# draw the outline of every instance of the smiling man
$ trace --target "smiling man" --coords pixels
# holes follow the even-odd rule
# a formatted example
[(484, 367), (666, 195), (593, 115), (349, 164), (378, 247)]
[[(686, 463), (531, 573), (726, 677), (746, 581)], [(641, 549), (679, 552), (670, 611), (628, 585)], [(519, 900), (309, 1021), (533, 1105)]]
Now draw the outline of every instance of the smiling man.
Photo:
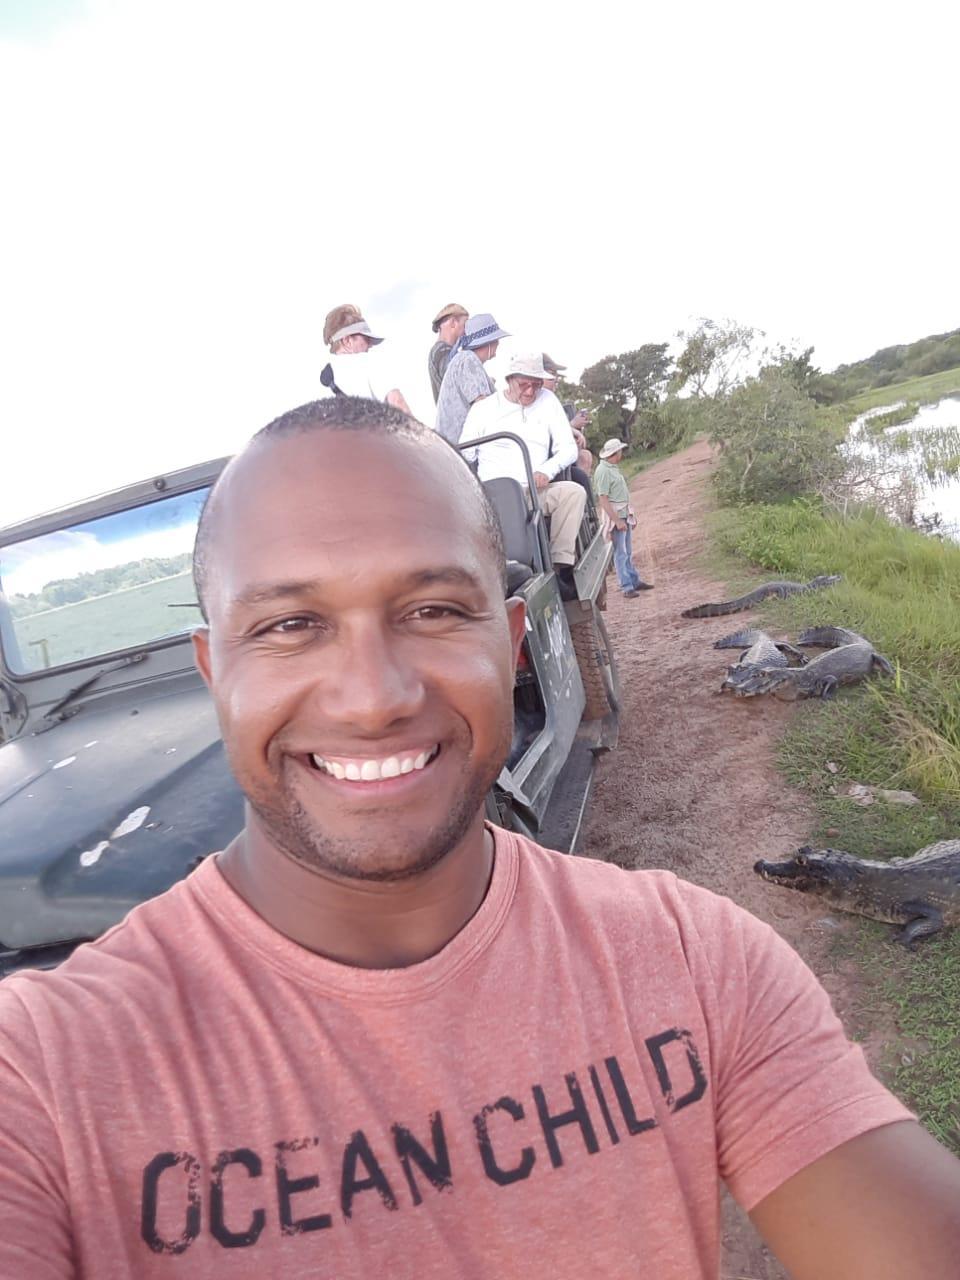
[(18, 1280), (311, 1277), (462, 1277), (716, 1279), (719, 1268), (718, 1186), (722, 1177), (799, 1280), (908, 1280), (952, 1274), (960, 1242), (960, 1167), (869, 1074), (809, 971), (773, 932), (730, 903), (667, 875), (561, 856), (483, 823), (483, 800), (510, 746), (514, 660), (525, 632), (522, 602), (504, 599), (504, 559), (496, 520), (470, 470), (441, 438), (382, 404), (342, 398), (302, 407), (270, 424), (224, 472), (206, 507), (196, 547), (196, 575), (207, 624), (196, 636), (197, 659), (215, 700), (232, 766), (249, 802), (246, 828), (230, 847), (50, 974), (21, 973), (0, 985), (0, 1275)]

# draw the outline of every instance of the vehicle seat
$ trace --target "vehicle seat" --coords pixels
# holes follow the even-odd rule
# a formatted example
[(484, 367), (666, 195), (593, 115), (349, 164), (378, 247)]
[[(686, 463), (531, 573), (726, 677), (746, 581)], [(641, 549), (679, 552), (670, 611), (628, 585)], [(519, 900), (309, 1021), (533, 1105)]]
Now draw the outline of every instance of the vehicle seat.
[(527, 567), (537, 563), (536, 550), (537, 534), (532, 519), (532, 513), (522, 486), (515, 480), (505, 477), (483, 481), (483, 487), (497, 514), (500, 523), (507, 559)]
[(508, 558), (506, 567), (507, 573), (507, 579), (506, 594), (508, 598), (516, 594), (520, 589), (533, 576), (533, 569), (527, 564), (521, 563)]

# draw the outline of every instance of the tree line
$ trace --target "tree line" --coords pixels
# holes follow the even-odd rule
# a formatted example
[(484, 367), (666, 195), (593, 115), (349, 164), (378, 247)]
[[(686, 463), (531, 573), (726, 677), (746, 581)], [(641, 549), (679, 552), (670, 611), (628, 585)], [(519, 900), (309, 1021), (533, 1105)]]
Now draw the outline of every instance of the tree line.
[(94, 571), (82, 573), (73, 578), (55, 580), (46, 584), (39, 592), (12, 596), (8, 601), (13, 617), (21, 618), (64, 605), (99, 596), (108, 595), (125, 588), (141, 585), (190, 570), (191, 552), (186, 552), (172, 557), (150, 557)]
[[(605, 439), (616, 435), (630, 444), (632, 453), (673, 450), (703, 432), (718, 447), (719, 461), (713, 477), (722, 502), (766, 502), (813, 494), (830, 499), (843, 491), (850, 460), (844, 449), (848, 423), (837, 402), (870, 386), (880, 386), (925, 372), (960, 366), (960, 330), (877, 352), (868, 359), (824, 375), (813, 363), (813, 346), (802, 350), (764, 346), (764, 334), (748, 325), (702, 318), (689, 330), (675, 334), (674, 356), (669, 342), (651, 343), (603, 359), (584, 370), (579, 383), (560, 383), (557, 394), (591, 411), (587, 442), (596, 453)], [(866, 476), (860, 487), (883, 489)]]

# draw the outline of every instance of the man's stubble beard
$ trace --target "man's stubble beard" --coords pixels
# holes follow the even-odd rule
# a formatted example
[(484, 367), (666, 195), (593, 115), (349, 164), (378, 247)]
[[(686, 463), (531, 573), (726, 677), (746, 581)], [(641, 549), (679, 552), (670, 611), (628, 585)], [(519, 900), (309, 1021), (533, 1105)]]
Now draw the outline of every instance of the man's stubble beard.
[[(464, 837), (476, 818), (507, 757), (512, 734), (512, 721), (503, 728), (500, 750), (472, 770), (464, 769), (460, 785), (453, 789), (453, 803), (444, 821), (430, 830), (413, 836), (418, 848), (416, 858), (384, 863), (383, 846), (388, 837), (368, 842), (332, 837), (313, 820), (293, 793), (293, 789), (283, 781), (275, 793), (286, 798), (286, 805), (270, 804), (247, 791), (247, 799), (267, 837), (285, 854), (311, 871), (330, 873), (350, 880), (374, 882), (398, 882), (422, 874), (441, 861)], [(287, 759), (282, 766), (282, 775), (289, 775), (293, 767)], [(376, 819), (378, 811), (370, 811), (370, 817)], [(381, 812), (390, 812), (387, 805)]]

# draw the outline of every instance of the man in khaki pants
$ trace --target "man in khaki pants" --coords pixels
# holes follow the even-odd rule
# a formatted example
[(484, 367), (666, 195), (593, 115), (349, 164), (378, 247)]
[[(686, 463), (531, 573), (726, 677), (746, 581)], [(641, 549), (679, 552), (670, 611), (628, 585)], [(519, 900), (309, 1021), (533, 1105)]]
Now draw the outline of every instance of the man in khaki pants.
[[(557, 397), (542, 385), (549, 376), (540, 353), (514, 354), (506, 371), (506, 388), (474, 403), (468, 414), (459, 443), (503, 431), (518, 435), (527, 445), (541, 509), (551, 517), (550, 546), (562, 599), (576, 599), (573, 569), (576, 559), (576, 539), (586, 502), (585, 490), (575, 482), (555, 479), (559, 472), (577, 462), (578, 449), (570, 424)], [(513, 478), (526, 487), (527, 477), (520, 450), (510, 441), (500, 439), (465, 452), (471, 461), (476, 459), (480, 481), (503, 477)]]

